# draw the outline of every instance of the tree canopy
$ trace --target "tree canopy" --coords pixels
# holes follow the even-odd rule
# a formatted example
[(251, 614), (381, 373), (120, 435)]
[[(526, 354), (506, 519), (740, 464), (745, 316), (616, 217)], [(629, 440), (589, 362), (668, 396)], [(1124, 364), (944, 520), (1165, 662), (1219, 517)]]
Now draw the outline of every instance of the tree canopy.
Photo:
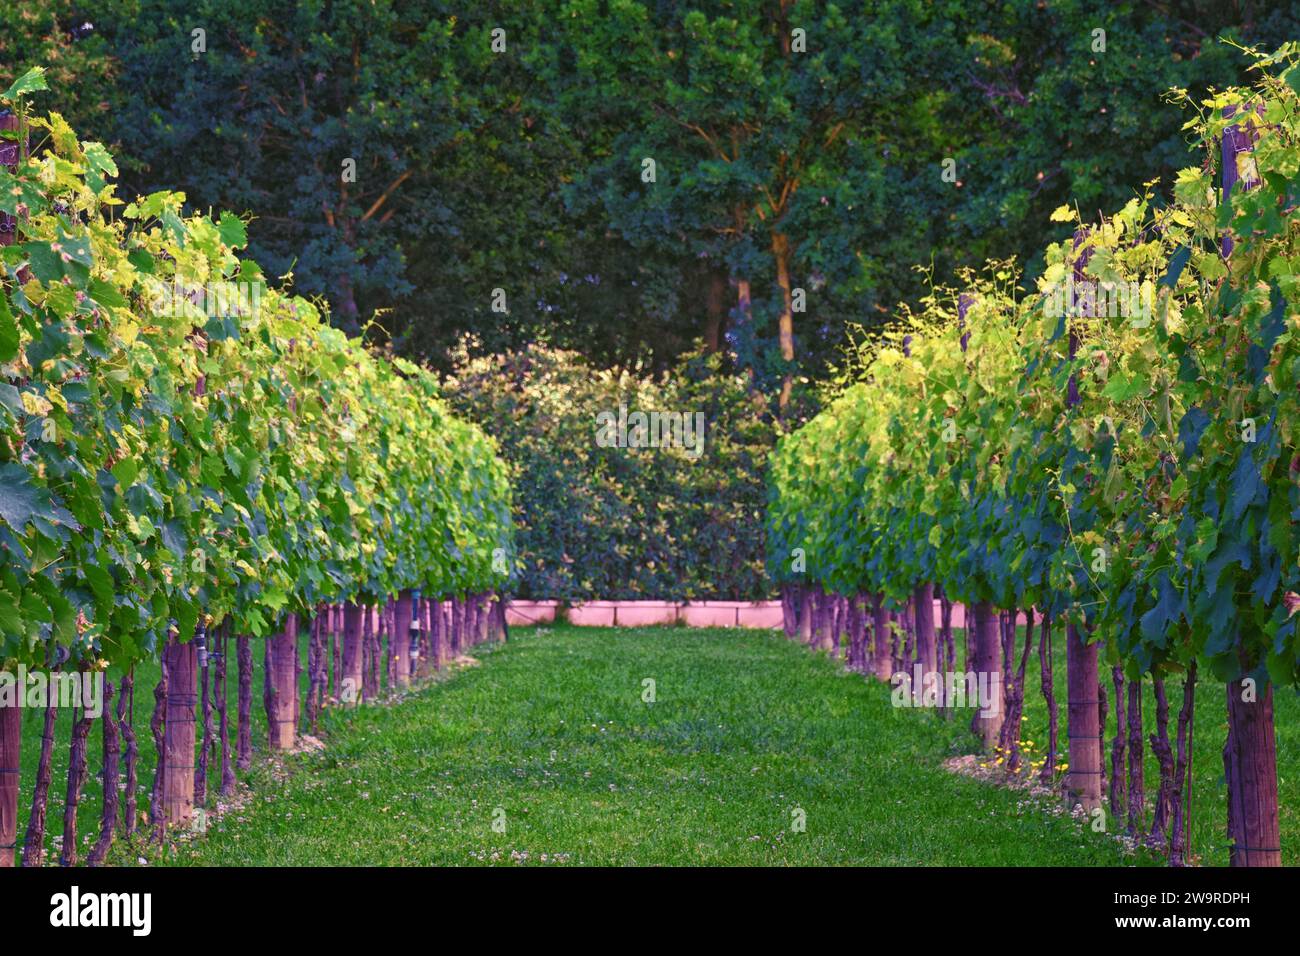
[(1047, 213), (1068, 200), (1086, 215), (1125, 204), (1149, 180), (1173, 173), (1186, 144), (1163, 90), (1224, 88), (1243, 81), (1247, 63), (1232, 42), (1274, 47), (1300, 27), (1295, 4), (1021, 2), (993, 5), (895, 0), (865, 6), (793, 0), (490, 2), (93, 0), (16, 0), (0, 12), (0, 82), (39, 62), (68, 75), (50, 106), (133, 162), (122, 171), (129, 190), (183, 190), (196, 209), (227, 208), (251, 214), (249, 251), (301, 293), (327, 299), (334, 323), (391, 342), (398, 351), (448, 367), (450, 344), (469, 331), (488, 353), (540, 340), (581, 352), (602, 366), (647, 359), (662, 370), (702, 339), (775, 397), (803, 396), (805, 380), (823, 379), (852, 322), (873, 330), (891, 322), (900, 302), (917, 307), (930, 281), (951, 282), (960, 268), (1014, 254), (1031, 280), (1043, 272)]

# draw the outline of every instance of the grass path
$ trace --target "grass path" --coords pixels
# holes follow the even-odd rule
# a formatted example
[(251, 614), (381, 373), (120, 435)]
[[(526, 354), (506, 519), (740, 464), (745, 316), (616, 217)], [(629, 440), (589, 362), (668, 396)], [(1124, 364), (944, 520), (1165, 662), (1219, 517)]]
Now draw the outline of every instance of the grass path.
[[(328, 751), (294, 757), (299, 765), (286, 782), (261, 781), (250, 804), (214, 825), (203, 839), (181, 848), (168, 862), (212, 865), (455, 864), (502, 862), (608, 864), (1118, 865), (1128, 862), (1113, 841), (1028, 805), (1015, 793), (951, 775), (939, 764), (971, 744), (961, 722), (945, 723), (932, 714), (892, 708), (887, 691), (771, 634), (670, 629), (553, 629), (517, 631), (510, 645), (481, 652), (483, 663), (398, 705), (332, 718)], [(654, 680), (655, 703), (642, 702), (646, 679)], [(796, 809), (806, 816), (806, 831), (795, 832)]]

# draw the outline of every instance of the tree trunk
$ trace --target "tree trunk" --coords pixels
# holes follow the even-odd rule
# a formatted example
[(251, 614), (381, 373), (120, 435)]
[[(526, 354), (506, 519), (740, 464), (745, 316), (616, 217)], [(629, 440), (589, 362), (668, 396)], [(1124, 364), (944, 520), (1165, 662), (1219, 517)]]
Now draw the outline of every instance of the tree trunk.
[[(60, 866), (75, 866), (78, 861), (78, 843), (77, 810), (87, 771), (86, 741), (94, 719), (86, 716), (83, 705), (80, 718), (75, 717), (72, 731), (63, 824), (62, 848), (60, 859)], [(89, 674), (83, 670), (80, 675), (84, 678)]]
[(979, 602), (974, 605), (974, 666), (967, 669), (976, 673), (976, 688), (987, 687), (989, 699), (978, 699), (973, 718), (973, 728), (986, 752), (992, 752), (998, 741), (1003, 721), (1001, 660), (1002, 654), (998, 614), (989, 602)]
[[(354, 284), (351, 274), (345, 271), (338, 276), (336, 283), (336, 296), (331, 303), (338, 326), (351, 336), (360, 335), (359, 310), (355, 299)], [(352, 247), (350, 239), (345, 238), (345, 246)], [(346, 229), (343, 234), (347, 236)]]
[(728, 282), (725, 272), (709, 269), (706, 278), (705, 301), (706, 305), (703, 337), (705, 346), (708, 351), (716, 353), (720, 351), (724, 340), (727, 313), (726, 302)]
[(195, 743), (198, 665), (196, 640), (182, 644), (173, 635), (163, 651), (167, 662), (166, 714), (164, 733), (164, 757), (165, 761), (162, 789), (163, 812), (165, 823), (173, 826), (186, 823), (191, 819), (195, 796)]
[(1270, 682), (1252, 701), (1246, 701), (1242, 679), (1227, 683), (1228, 736), (1224, 751), (1224, 763), (1228, 794), (1228, 832), (1231, 866), (1281, 866), (1279, 815), (1273, 711), (1273, 689)]
[[(1021, 767), (1020, 744), (1020, 731), (1024, 707), (1027, 664), (1033, 642), (1034, 613), (1032, 607), (1025, 610), (1026, 622), (1026, 636), (1013, 679), (1008, 682), (1006, 729), (1007, 767), (1009, 773), (1017, 774)], [(1015, 647), (1015, 624), (1016, 616), (1014, 612), (1011, 617), (1011, 635), (1013, 658)]]
[(1156, 704), (1156, 732), (1150, 735), (1149, 739), (1153, 753), (1157, 758), (1160, 774), (1160, 781), (1157, 794), (1150, 838), (1152, 845), (1162, 846), (1166, 843), (1172, 810), (1172, 797), (1174, 786), (1174, 759), (1168, 731), (1169, 707), (1163, 679), (1153, 675), (1153, 687)]
[(1169, 862), (1171, 867), (1181, 867), (1187, 862), (1188, 850), (1187, 830), (1190, 825), (1191, 759), (1191, 751), (1197, 669), (1194, 659), (1189, 667), (1184, 684), (1183, 700), (1178, 719), (1177, 740), (1177, 759), (1174, 775), (1173, 804)]
[(268, 723), (269, 748), (274, 751), (291, 751), (295, 745), (297, 728), (297, 678), (296, 653), (298, 630), (298, 622), (296, 614), (287, 614), (280, 630), (268, 638), (270, 689), (270, 708)]
[(736, 322), (734, 326), (738, 329), (750, 326), (751, 310), (751, 285), (749, 279), (736, 277), (731, 280), (737, 290), (737, 304), (735, 312)]
[(326, 622), (319, 606), (315, 615), (308, 623), (309, 636), (308, 647), (308, 687), (306, 701), (306, 718), (308, 726), (314, 734), (318, 725), (318, 711), (323, 691), (319, 683), (323, 675)]
[(791, 398), (793, 382), (793, 371), (792, 366), (795, 356), (793, 329), (793, 300), (789, 269), (791, 250), (789, 239), (784, 233), (774, 231), (772, 235), (772, 251), (775, 261), (777, 282), (782, 294), (782, 309), (778, 324), (778, 333), (781, 356), (787, 366), (782, 382), (778, 403), (779, 410), (783, 414)]
[(329, 679), (329, 654), (331, 638), (331, 612), (328, 604), (320, 604), (317, 609), (318, 632), (317, 645), (317, 658), (313, 681), (315, 688), (315, 698), (312, 704), (311, 724), (313, 733), (318, 732), (320, 717), (326, 705)]
[(134, 836), (136, 830), (138, 771), (138, 759), (139, 749), (133, 725), (134, 709), (134, 676), (132, 668), (122, 679), (117, 711), (120, 735), (124, 745), (125, 785), (125, 798), (123, 804), (124, 833), (128, 838)]
[(1039, 652), (1040, 656), (1040, 688), (1043, 694), (1048, 715), (1048, 744), (1044, 764), (1040, 773), (1040, 781), (1047, 785), (1054, 779), (1058, 748), (1058, 713), (1054, 690), (1054, 669), (1051, 613), (1045, 613), (1040, 630)]
[(1098, 677), (1098, 645), (1085, 643), (1082, 634), (1074, 624), (1067, 625), (1067, 726), (1069, 757), (1069, 768), (1065, 782), (1067, 800), (1089, 812), (1101, 806), (1102, 749), (1100, 707), (1100, 687)]
[[(106, 860), (114, 838), (119, 804), (119, 768), (120, 750), (118, 726), (110, 707), (114, 693), (113, 683), (105, 680), (102, 722), (103, 740), (103, 758), (102, 773), (103, 785), (101, 823), (99, 836), (88, 856), (87, 861), (88, 866), (101, 866)], [(119, 701), (118, 710), (120, 715), (122, 697)]]
[[(23, 852), (23, 867), (41, 866), (44, 862), (44, 846), (49, 792), (52, 776), (52, 756), (55, 739), (57, 712), (56, 702), (52, 694), (47, 697), (40, 754), (33, 794), (32, 805), (25, 836)], [(54, 671), (49, 675), (53, 677)]]
[(160, 676), (154, 690), (155, 704), (150, 723), (156, 758), (154, 776), (151, 787), (149, 813), (155, 839), (161, 842), (165, 828), (163, 793), (166, 759), (166, 746), (165, 729), (168, 694), (168, 655), (165, 648), (160, 657)]
[(1115, 689), (1116, 704), (1116, 730), (1111, 749), (1111, 772), (1109, 784), (1109, 803), (1111, 817), (1118, 822), (1124, 816), (1124, 768), (1127, 727), (1125, 726), (1124, 685), (1124, 676), (1122, 667), (1117, 664), (1112, 667), (1112, 682)]
[(379, 635), (386, 648), (385, 656), (387, 688), (390, 695), (396, 691), (396, 659), (394, 655), (394, 645), (392, 633), (393, 627), (392, 611), (390, 602), (385, 601), (380, 607), (379, 626)]
[(1140, 678), (1128, 682), (1128, 790), (1127, 797), (1129, 834), (1135, 837), (1141, 833), (1145, 807), (1144, 778), (1144, 749), (1142, 739), (1142, 682)]
[(253, 663), (250, 639), (247, 635), (238, 635), (236, 639), (238, 680), (237, 703), (237, 747), (236, 766), (241, 770), (248, 770), (251, 766), (252, 739), (251, 724)]
[(500, 595), (498, 604), (499, 624), (501, 632), (501, 640), (505, 643), (509, 643), (508, 606), (509, 600), (507, 594), (503, 592)]
[(1099, 743), (1099, 751), (1101, 759), (1101, 775), (1100, 779), (1101, 791), (1105, 791), (1107, 782), (1106, 767), (1104, 756), (1104, 731), (1106, 727), (1108, 718), (1108, 695), (1105, 681), (1098, 679), (1098, 726), (1102, 739)]

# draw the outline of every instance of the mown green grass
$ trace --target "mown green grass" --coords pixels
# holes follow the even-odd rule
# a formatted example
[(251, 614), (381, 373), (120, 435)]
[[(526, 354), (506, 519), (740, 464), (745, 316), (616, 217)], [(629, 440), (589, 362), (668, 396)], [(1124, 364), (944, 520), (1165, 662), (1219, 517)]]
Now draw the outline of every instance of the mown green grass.
[[(401, 704), (327, 714), (322, 727), (328, 751), (289, 758), (287, 781), (265, 757), (260, 665), (254, 683), (254, 763), (249, 800), (199, 839), (172, 840), (162, 849), (118, 841), (113, 861), (196, 864), (468, 864), (512, 861), (602, 864), (915, 864), (1106, 865), (1156, 862), (1122, 854), (1115, 843), (1010, 792), (952, 775), (940, 767), (946, 756), (972, 752), (967, 712), (948, 722), (929, 712), (892, 708), (887, 687), (843, 672), (841, 666), (770, 634), (669, 628), (626, 630), (562, 628), (516, 631), (509, 646), (476, 650), (485, 663), (407, 697)], [(1197, 701), (1191, 849), (1208, 865), (1226, 864), (1221, 749), (1225, 732), (1223, 687), (1203, 682)], [(1283, 851), (1288, 863), (1300, 852), (1300, 705), (1288, 691), (1276, 700)], [(146, 810), (154, 757), (148, 726), (156, 668), (142, 667), (137, 674), (136, 727), (142, 750), (139, 807)], [(97, 832), (101, 789), (98, 724), (89, 744), (90, 766), (79, 815), (81, 858)], [(70, 714), (59, 720), (47, 840), (52, 860), (62, 821)], [(1030, 659), (1024, 738), (1039, 757), (1047, 742), (1036, 655)], [(25, 713), (20, 843), (38, 754), (40, 713)], [(1064, 738), (1065, 676), (1063, 642), (1057, 634), (1055, 676)], [(645, 678), (656, 680), (656, 703), (641, 701)], [(1149, 799), (1158, 780), (1148, 749), (1146, 779)], [(1175, 717), (1182, 687), (1171, 680), (1168, 692)], [(795, 808), (806, 813), (806, 832), (792, 830)], [(493, 812), (504, 810), (505, 833), (492, 831)], [(1149, 730), (1155, 724), (1148, 688), (1144, 714)], [(232, 714), (235, 694), (232, 646), (230, 685)], [(220, 783), (213, 758), (210, 794)]]
[[(970, 748), (963, 721), (945, 722), (932, 713), (893, 708), (887, 690), (772, 634), (659, 628), (628, 630), (557, 628), (518, 632), (506, 647), (479, 650), (484, 663), (410, 697), (396, 708), (366, 708), (335, 723), (326, 752), (293, 757), (294, 773), (280, 784), (263, 779), (251, 804), (212, 827), (206, 837), (167, 853), (158, 861), (206, 865), (462, 864), (501, 863), (620, 864), (1118, 865), (1131, 862), (1114, 841), (1027, 802), (1023, 795), (954, 775), (940, 767), (944, 758)], [(656, 703), (642, 702), (643, 680), (655, 680)], [(806, 831), (794, 831), (795, 810), (806, 814)], [(505, 832), (493, 831), (494, 816), (504, 821)]]

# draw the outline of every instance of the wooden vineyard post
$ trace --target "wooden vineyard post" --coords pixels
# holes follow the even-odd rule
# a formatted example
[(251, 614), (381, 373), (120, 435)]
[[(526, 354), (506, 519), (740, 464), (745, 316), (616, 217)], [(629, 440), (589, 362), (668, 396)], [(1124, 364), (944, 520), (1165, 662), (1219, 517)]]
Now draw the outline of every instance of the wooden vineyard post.
[(831, 616), (830, 612), (831, 602), (830, 595), (825, 591), (824, 587), (818, 586), (815, 598), (813, 620), (813, 649), (820, 651), (830, 651), (832, 645), (831, 636)]
[(427, 602), (429, 623), (428, 628), (429, 667), (431, 672), (441, 669), (443, 665), (442, 636), (442, 601), (432, 598)]
[(297, 649), (298, 623), (296, 614), (287, 614), (281, 629), (269, 638), (269, 673), (272, 697), (269, 719), (269, 746), (273, 751), (290, 751), (295, 745), (298, 716), (297, 673)]
[(194, 640), (181, 644), (174, 632), (164, 650), (167, 678), (164, 733), (164, 766), (162, 780), (163, 817), (167, 825), (187, 824), (193, 814), (195, 774), (195, 728), (197, 697), (197, 648)]
[(454, 595), (448, 600), (447, 616), (450, 656), (454, 661), (461, 653), (461, 602), (459, 597)]
[(438, 622), (436, 634), (437, 645), (436, 652), (436, 658), (439, 669), (444, 668), (452, 658), (451, 651), (451, 598), (443, 597), (438, 602), (437, 606)]
[[(973, 606), (974, 660), (966, 669), (976, 674), (976, 688), (988, 687), (992, 700), (972, 700), (969, 687), (967, 691), (967, 705), (975, 704), (973, 727), (986, 752), (992, 752), (998, 743), (1003, 719), (1001, 685), (1003, 676), (998, 614), (990, 602), (978, 602)], [(971, 628), (972, 622), (968, 620), (966, 626)]]
[(491, 637), (489, 626), (490, 622), (490, 611), (491, 607), (490, 594), (482, 593), (477, 596), (476, 602), (477, 606), (477, 624), (480, 643), (486, 643)]
[[(984, 750), (989, 753), (996, 747), (1000, 737), (1003, 718), (1002, 691), (1003, 672), (1001, 646), (997, 614), (991, 603), (981, 601), (968, 608), (965, 623), (967, 646), (969, 650), (965, 671), (976, 676), (976, 688), (987, 687), (992, 700), (977, 700), (971, 728), (979, 737)], [(970, 334), (966, 327), (966, 317), (976, 298), (971, 294), (963, 293), (958, 297), (958, 320), (962, 335), (960, 341), (962, 352), (967, 353)], [(967, 704), (971, 703), (971, 688), (967, 687)], [(933, 631), (932, 609), (929, 614)]]
[[(204, 623), (201, 619), (190, 641), (182, 644), (173, 630), (163, 651), (165, 680), (163, 704), (164, 712), (163, 733), (163, 770), (161, 782), (162, 826), (187, 824), (192, 816), (196, 797), (195, 754), (196, 735), (195, 727), (198, 698), (198, 648)], [(192, 391), (196, 399), (205, 395), (205, 376), (199, 374)], [(195, 347), (201, 354), (207, 351), (202, 335), (196, 333), (192, 338)]]
[(12, 691), (14, 697), (12, 701), (0, 699), (0, 868), (10, 868), (15, 866), (17, 845), (17, 813), (20, 777), (21, 709), (18, 705), (17, 695), (21, 690), (16, 680), (6, 686), (0, 684), (0, 696)]
[(402, 590), (394, 603), (393, 626), (390, 641), (393, 654), (396, 688), (405, 688), (410, 686), (410, 631), (412, 619), (413, 600), (411, 590)]
[(407, 629), (402, 634), (408, 657), (407, 666), (408, 680), (415, 681), (419, 675), (420, 656), (421, 598), (418, 589), (411, 592), (411, 614)]
[(342, 661), (337, 681), (336, 695), (345, 706), (355, 706), (362, 696), (363, 678), (363, 627), (367, 607), (357, 601), (346, 604), (344, 611)]
[(416, 669), (418, 677), (422, 680), (427, 679), (431, 674), (432, 667), (431, 630), (432, 626), (431, 615), (432, 600), (427, 596), (422, 594), (418, 607), (417, 618), (419, 625), (419, 656)]
[[(1261, 689), (1250, 678), (1261, 663), (1242, 654), (1240, 675), (1226, 684), (1228, 731), (1223, 757), (1228, 796), (1227, 821), (1231, 867), (1282, 866), (1272, 686), (1270, 682)], [(1237, 158), (1252, 151), (1257, 132), (1253, 122), (1227, 126), (1222, 141), (1221, 163), (1222, 203), (1230, 203), (1234, 185), (1248, 191), (1260, 183), (1249, 175), (1242, 177)], [(1221, 247), (1225, 259), (1234, 248), (1230, 235), (1223, 236)], [(1224, 107), (1224, 117), (1234, 116), (1236, 107)]]
[[(1103, 745), (1098, 668), (1098, 644), (1087, 640), (1088, 634), (1074, 623), (1068, 623), (1066, 638), (1067, 680), (1067, 733), (1068, 771), (1064, 783), (1067, 801), (1090, 812), (1102, 806)], [(1074, 294), (1063, 298), (1074, 313), (1079, 302), (1076, 298), (1084, 280), (1089, 253), (1075, 255), (1073, 266)], [(1077, 374), (1072, 374), (1067, 387), (1066, 408), (1075, 408), (1080, 402)], [(1079, 347), (1078, 331), (1067, 316), (1069, 358), (1074, 361)], [(1086, 240), (1086, 231), (1081, 229), (1074, 235), (1075, 250)]]
[(938, 667), (936, 635), (934, 617), (934, 590), (932, 584), (926, 583), (916, 587), (914, 594), (914, 620), (916, 639), (916, 654), (920, 669), (920, 683), (914, 689), (914, 693), (924, 696), (929, 681), (937, 679), (929, 675), (937, 675)]
[(875, 676), (881, 681), (888, 682), (893, 678), (893, 667), (892, 641), (890, 631), (890, 618), (883, 593), (874, 593), (872, 597), (872, 630), (874, 642), (873, 646), (874, 650), (872, 665)]
[[(0, 869), (16, 866), (17, 810), (20, 785), (21, 712), (17, 695), (24, 690), (15, 681), (7, 688), (0, 684)], [(17, 170), (20, 143), (0, 139), (0, 162), (11, 174)], [(15, 242), (16, 224), (8, 215), (0, 212), (0, 245), (10, 245)], [(6, 111), (0, 114), (0, 130), (16, 130), (20, 127), (18, 117)], [(15, 697), (7, 701), (4, 696), (9, 689)]]

